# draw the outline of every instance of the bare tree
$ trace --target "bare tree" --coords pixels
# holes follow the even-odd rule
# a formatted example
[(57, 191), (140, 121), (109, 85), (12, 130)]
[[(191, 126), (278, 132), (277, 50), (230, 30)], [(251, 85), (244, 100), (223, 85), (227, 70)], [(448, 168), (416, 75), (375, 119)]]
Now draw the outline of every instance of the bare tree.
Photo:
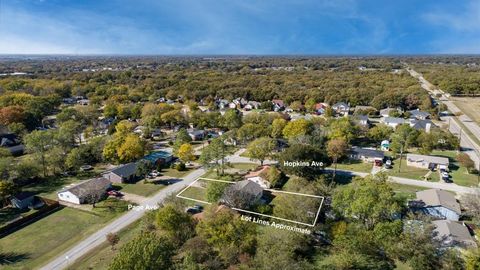
[(462, 196), (461, 203), (467, 215), (471, 216), (471, 218), (477, 222), (480, 222), (480, 191), (476, 191), (475, 193), (465, 194)]
[(226, 188), (222, 197), (221, 200), (224, 204), (230, 207), (232, 207), (242, 209), (247, 209), (249, 208), (256, 203), (255, 197), (253, 194), (240, 190), (236, 189), (235, 186), (231, 186), (227, 188)]
[(106, 239), (109, 244), (111, 245), (111, 249), (114, 250), (114, 246), (118, 243), (120, 239), (118, 235), (119, 234), (114, 233), (110, 233), (106, 235)]

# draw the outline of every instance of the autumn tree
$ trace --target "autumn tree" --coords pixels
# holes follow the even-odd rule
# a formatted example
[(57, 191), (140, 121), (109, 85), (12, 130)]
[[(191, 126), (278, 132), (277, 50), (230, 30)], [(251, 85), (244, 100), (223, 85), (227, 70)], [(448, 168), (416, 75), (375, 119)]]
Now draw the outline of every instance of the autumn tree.
[(191, 144), (187, 143), (181, 145), (177, 152), (177, 154), (180, 160), (185, 163), (187, 162), (194, 161), (195, 159), (195, 152)]
[(13, 123), (20, 123), (24, 121), (26, 116), (25, 115), (24, 109), (20, 106), (8, 106), (6, 107), (0, 108), (0, 124), (6, 126), (7, 126)]
[(43, 176), (46, 177), (47, 175), (47, 160), (46, 158), (48, 150), (52, 147), (53, 141), (53, 133), (50, 131), (40, 131), (36, 130), (27, 135), (26, 135), (24, 139), (27, 151), (34, 154), (40, 161), (43, 169)]
[(288, 122), (288, 123), (284, 128), (282, 132), (283, 136), (288, 139), (292, 139), (296, 137), (308, 134), (311, 130), (311, 123), (308, 121), (304, 119), (299, 119), (297, 120)]
[(262, 137), (255, 140), (250, 143), (247, 147), (246, 153), (248, 157), (249, 157), (255, 160), (259, 160), (262, 166), (264, 161), (264, 160), (269, 157), (272, 153), (276, 146), (276, 141), (270, 138), (266, 137)]
[(183, 211), (180, 211), (170, 204), (167, 204), (156, 212), (155, 218), (156, 224), (163, 234), (164, 234), (170, 239), (172, 239), (174, 244), (179, 245), (184, 242), (195, 234), (194, 229), (194, 221), (191, 216)]
[(119, 161), (124, 163), (129, 162), (135, 161), (144, 156), (145, 152), (145, 144), (137, 135), (133, 134), (128, 134), (125, 138), (124, 142), (119, 146), (117, 150), (117, 154)]
[(333, 161), (334, 165), (334, 169), (333, 178), (335, 178), (338, 160), (344, 156), (345, 156), (348, 150), (348, 144), (342, 139), (333, 139), (328, 142), (327, 147), (327, 151), (328, 155)]
[(281, 138), (282, 136), (283, 130), (287, 124), (287, 122), (286, 120), (282, 118), (277, 118), (279, 119), (275, 119), (272, 123), (271, 136), (273, 138)]

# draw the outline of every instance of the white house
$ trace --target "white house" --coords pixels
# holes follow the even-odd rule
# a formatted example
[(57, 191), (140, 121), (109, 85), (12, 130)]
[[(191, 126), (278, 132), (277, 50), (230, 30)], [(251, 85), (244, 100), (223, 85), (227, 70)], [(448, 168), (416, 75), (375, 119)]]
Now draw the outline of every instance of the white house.
[(350, 110), (350, 106), (347, 104), (343, 102), (339, 102), (333, 105), (332, 104), (332, 108), (336, 113), (344, 115), (348, 115)]
[(390, 127), (395, 128), (399, 125), (407, 123), (405, 119), (401, 118), (393, 117), (383, 117), (381, 120), (381, 122)]
[(57, 193), (59, 200), (75, 204), (80, 204), (85, 203), (89, 196), (101, 197), (105, 194), (106, 190), (111, 187), (111, 183), (108, 179), (102, 178), (93, 178), (95, 179), (86, 180), (78, 184), (67, 187), (63, 189)]
[(263, 188), (267, 188), (266, 189), (270, 188), (271, 184), (267, 179), (266, 176), (266, 174), (270, 168), (270, 166), (262, 166), (259, 170), (251, 172), (244, 176), (245, 180), (249, 180), (258, 184)]
[(455, 196), (450, 192), (438, 189), (430, 189), (416, 192), (416, 201), (410, 202), (412, 210), (421, 212), (425, 214), (436, 218), (443, 219), (458, 221), (461, 214), (461, 210), (460, 205), (455, 198)]

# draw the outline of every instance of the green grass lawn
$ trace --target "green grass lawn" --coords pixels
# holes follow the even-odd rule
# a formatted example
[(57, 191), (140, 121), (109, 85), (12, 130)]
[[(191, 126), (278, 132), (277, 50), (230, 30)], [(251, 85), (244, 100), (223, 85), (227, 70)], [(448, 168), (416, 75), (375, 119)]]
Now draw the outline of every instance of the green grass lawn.
[(118, 243), (113, 250), (109, 244), (105, 242), (88, 253), (80, 258), (68, 267), (69, 270), (89, 270), (93, 269), (100, 270), (108, 269), (108, 265), (111, 263), (112, 259), (119, 251), (123, 245), (131, 240), (139, 233), (142, 228), (140, 222), (136, 222), (119, 232), (118, 235), (120, 239)]
[(413, 186), (394, 183), (390, 183), (390, 185), (393, 189), (396, 194), (397, 197), (401, 197), (407, 199), (413, 199), (417, 196), (414, 194), (418, 191), (425, 190), (429, 188)]
[(432, 151), (432, 155), (445, 157), (449, 158), (450, 165), (449, 168), (449, 173), (453, 182), (459, 185), (466, 186), (478, 186), (478, 175), (468, 173), (467, 169), (460, 164), (456, 159), (457, 151)]
[[(360, 172), (370, 173), (372, 169), (373, 165), (372, 163), (368, 163), (360, 161), (355, 161), (351, 160), (353, 161), (347, 161), (337, 164), (337, 169), (342, 170), (346, 170)], [(333, 169), (334, 168), (333, 163), (329, 168)]]
[(162, 169), (160, 173), (163, 175), (168, 176), (174, 178), (182, 178), (188, 174), (189, 174), (191, 170), (187, 168), (185, 171), (179, 171), (175, 169), (171, 168), (164, 168), (166, 169)]
[(232, 163), (227, 167), (241, 170), (252, 170), (258, 167), (260, 165), (253, 163)]
[(145, 197), (147, 197), (151, 196), (159, 191), (165, 187), (165, 185), (156, 183), (143, 183), (143, 181), (141, 181), (136, 183), (131, 184), (123, 183), (115, 183), (114, 186), (119, 188), (115, 188), (122, 192), (133, 194)]
[[(394, 176), (412, 179), (417, 180), (424, 180), (423, 176), (424, 177), (427, 174), (429, 170), (425, 169), (407, 166), (405, 156), (402, 161), (400, 173), (399, 170), (400, 162), (399, 158), (393, 160), (393, 168), (388, 170), (388, 174), (392, 176)], [(438, 182), (439, 181), (439, 177), (438, 172), (432, 172), (428, 181)]]
[(206, 196), (206, 190), (207, 189), (198, 187), (192, 186), (190, 187), (188, 187), (185, 191), (181, 193), (181, 196), (194, 199), (205, 201), (207, 201)]
[(95, 209), (95, 213), (88, 212), (70, 208), (64, 208), (5, 237), (0, 240), (0, 244), (3, 253), (10, 253), (13, 257), (12, 264), (6, 265), (2, 265), (2, 269), (35, 269), (43, 265), (62, 252), (107, 224), (111, 219), (119, 215), (123, 207), (118, 208), (114, 206), (107, 208), (106, 205), (110, 202), (98, 203), (99, 208)]

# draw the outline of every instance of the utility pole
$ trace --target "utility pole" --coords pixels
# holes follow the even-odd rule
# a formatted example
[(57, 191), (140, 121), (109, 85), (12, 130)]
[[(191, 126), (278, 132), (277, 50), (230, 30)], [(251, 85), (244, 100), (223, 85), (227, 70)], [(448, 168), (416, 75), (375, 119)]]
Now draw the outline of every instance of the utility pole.
[(403, 150), (404, 146), (402, 143), (400, 151), (400, 158), (398, 172), (402, 171), (401, 170), (402, 160), (403, 154)]

